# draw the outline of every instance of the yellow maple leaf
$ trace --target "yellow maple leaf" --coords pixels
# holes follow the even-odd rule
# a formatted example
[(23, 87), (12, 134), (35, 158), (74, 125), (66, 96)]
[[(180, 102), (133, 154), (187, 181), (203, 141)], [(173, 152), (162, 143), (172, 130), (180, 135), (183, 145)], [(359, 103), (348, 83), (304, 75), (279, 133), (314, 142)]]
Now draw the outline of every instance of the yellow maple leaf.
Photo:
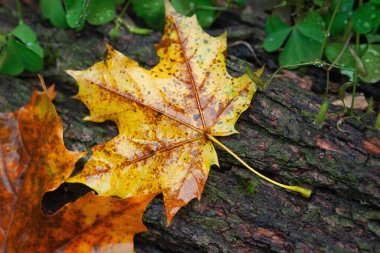
[(229, 75), (226, 70), (225, 52), (227, 47), (225, 33), (217, 37), (213, 37), (204, 32), (198, 24), (195, 16), (189, 18), (176, 13), (168, 1), (165, 1), (166, 9), (166, 26), (162, 40), (156, 47), (160, 63), (150, 70), (142, 68), (134, 61), (109, 46), (106, 59), (83, 71), (67, 71), (79, 83), (79, 92), (76, 97), (85, 103), (92, 113), (85, 119), (97, 122), (108, 120), (115, 121), (119, 129), (119, 135), (110, 141), (94, 147), (92, 157), (86, 164), (83, 171), (67, 181), (84, 183), (97, 191), (99, 195), (125, 197), (140, 196), (156, 193), (163, 193), (168, 222), (172, 219), (176, 212), (193, 198), (200, 198), (211, 166), (219, 164), (212, 140), (238, 158), (214, 137), (230, 135), (237, 132), (234, 126), (241, 113), (248, 108), (253, 95), (257, 87), (246, 74), (236, 78)]

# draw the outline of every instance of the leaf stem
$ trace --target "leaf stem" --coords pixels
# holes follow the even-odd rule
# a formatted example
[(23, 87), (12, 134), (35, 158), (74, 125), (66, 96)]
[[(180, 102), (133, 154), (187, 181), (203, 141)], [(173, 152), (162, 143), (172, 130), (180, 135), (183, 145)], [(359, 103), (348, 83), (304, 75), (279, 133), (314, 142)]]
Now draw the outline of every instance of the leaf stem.
[[(346, 41), (345, 42), (345, 43), (338, 55), (332, 63), (332, 65), (336, 65), (343, 55), (345, 51), (349, 45), (350, 41), (351, 41), (352, 33), (350, 33)], [(331, 71), (331, 70), (333, 67), (334, 66), (330, 66), (327, 70), (327, 71)]]
[(131, 0), (127, 0), (129, 1), (126, 1), (125, 5), (123, 7), (122, 11), (120, 13), (118, 18), (122, 18), (127, 10), (130, 4)]
[(191, 8), (190, 9), (186, 11), (185, 16), (189, 15), (192, 12), (194, 12), (198, 10), (213, 10), (217, 11), (217, 12), (213, 18), (213, 22), (214, 21), (218, 18), (221, 13), (222, 12), (228, 10), (230, 6), (231, 2), (231, 0), (226, 0), (227, 4), (224, 6), (198, 6)]
[(338, 2), (334, 10), (332, 17), (331, 17), (327, 31), (326, 30), (324, 38), (320, 51), (319, 59), (322, 59), (324, 51), (327, 41), (330, 36), (331, 28), (338, 10), (340, 8), (341, 0), (338, 0)]
[(16, 0), (16, 5), (17, 13), (20, 25), (21, 24), (23, 23), (23, 16), (21, 4), (20, 0)]
[[(316, 63), (317, 62), (308, 62), (304, 63), (296, 64), (281, 66), (275, 70), (277, 71), (272, 74), (267, 82), (267, 86), (269, 86), (269, 85), (276, 76), (278, 72), (285, 68), (297, 67), (314, 65), (315, 67)], [(320, 62), (321, 66), (317, 66), (320, 67), (325, 66), (330, 68), (328, 69), (335, 68), (345, 70), (355, 71), (354, 69), (342, 67), (338, 65), (332, 64), (330, 64), (326, 62)]]
[(296, 67), (307, 66), (314, 65), (314, 66), (319, 64), (322, 65), (317, 67), (323, 67), (323, 66), (340, 69), (345, 70), (355, 71), (353, 70), (355, 69), (343, 67), (339, 65), (333, 64), (327, 63), (329, 62), (321, 61), (318, 60), (314, 62), (308, 62), (304, 63), (294, 64), (282, 66), (278, 67), (281, 68), (289, 68)]
[(330, 81), (330, 72), (328, 69), (326, 72), (326, 83), (325, 96), (327, 97), (329, 91)]
[(122, 9), (122, 10), (118, 16), (115, 20), (115, 24), (117, 28), (119, 28), (122, 22), (122, 19), (126, 12), (130, 4), (131, 0), (127, 0), (124, 5)]
[(208, 10), (221, 11), (225, 11), (229, 9), (228, 5), (226, 6), (198, 6), (188, 9), (184, 15), (186, 15), (184, 16), (190, 15), (191, 12), (194, 12), (198, 10)]
[[(353, 115), (354, 115), (354, 108), (356, 91), (358, 80), (358, 68), (359, 68), (357, 59), (356, 61), (355, 59), (355, 70), (353, 78), (353, 84), (352, 97), (350, 110), (350, 114)], [(357, 32), (356, 31), (355, 38), (355, 52), (357, 56), (359, 56), (360, 44), (360, 34)], [(362, 4), (364, 2), (361, 0), (359, 0), (359, 5), (358, 3), (359, 8)]]
[(219, 146), (226, 151), (247, 168), (252, 172), (261, 178), (275, 185), (300, 194), (304, 197), (309, 199), (312, 193), (312, 190), (303, 187), (286, 185), (273, 180), (265, 176), (254, 169), (245, 162), (237, 155), (222, 143), (210, 134), (206, 134), (208, 138)]
[[(344, 45), (338, 55), (332, 63), (332, 65), (336, 65), (343, 55), (348, 46), (352, 36), (352, 32), (348, 37), (348, 39), (346, 40)], [(330, 71), (332, 70), (333, 66), (331, 66), (327, 68), (326, 73), (326, 79), (327, 77), (326, 83), (326, 87), (325, 96), (329, 95), (328, 94), (330, 81)]]
[[(353, 114), (354, 112), (354, 107), (355, 101), (356, 91), (358, 80), (358, 63), (359, 62), (355, 61), (355, 70), (353, 80), (352, 101), (351, 99), (350, 113)], [(355, 51), (356, 55), (359, 55), (359, 48), (360, 34), (358, 33), (356, 33), (356, 40)]]

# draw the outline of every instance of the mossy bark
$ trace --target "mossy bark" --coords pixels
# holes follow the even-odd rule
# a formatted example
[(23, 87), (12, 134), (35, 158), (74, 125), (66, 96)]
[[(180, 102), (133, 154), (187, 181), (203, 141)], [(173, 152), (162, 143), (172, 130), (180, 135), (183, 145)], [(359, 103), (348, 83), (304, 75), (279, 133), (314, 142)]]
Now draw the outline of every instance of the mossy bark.
[[(137, 252), (332, 252), (380, 252), (380, 138), (379, 133), (368, 129), (352, 121), (345, 121), (341, 126), (346, 132), (339, 131), (336, 125), (338, 118), (334, 113), (342, 108), (330, 108), (328, 121), (321, 128), (315, 125), (312, 118), (302, 116), (302, 111), (316, 113), (322, 101), (314, 94), (285, 81), (275, 81), (267, 91), (257, 91), (250, 108), (243, 114), (236, 127), (241, 134), (219, 139), (248, 163), (273, 179), (291, 184), (310, 186), (315, 192), (308, 200), (260, 180), (225, 152), (217, 148), (221, 167), (212, 169), (201, 200), (194, 200), (180, 211), (170, 226), (166, 226), (161, 198), (156, 198), (147, 210), (144, 220), (150, 231), (136, 237)], [(98, 124), (80, 120), (89, 113), (83, 104), (71, 98), (77, 91), (76, 83), (65, 73), (64, 69), (83, 69), (104, 57), (106, 36), (109, 26), (97, 28), (87, 26), (83, 31), (59, 30), (39, 18), (39, 14), (27, 11), (27, 23), (37, 31), (39, 40), (45, 50), (45, 67), (42, 73), (48, 83), (55, 83), (58, 91), (55, 102), (59, 115), (63, 118), (65, 140), (69, 149), (89, 150), (92, 146), (110, 139), (118, 133), (115, 125), (109, 122)], [(25, 74), (18, 77), (0, 76), (0, 111), (11, 111), (27, 102), (33, 88), (37, 86), (36, 74)], [(125, 31), (121, 38), (110, 44), (146, 67), (152, 67), (158, 61), (153, 45), (160, 40), (160, 33), (143, 36), (132, 35)], [(7, 31), (16, 24), (17, 20), (9, 5), (0, 6), (0, 27)], [(243, 67), (239, 60), (229, 61), (228, 66), (233, 73)]]

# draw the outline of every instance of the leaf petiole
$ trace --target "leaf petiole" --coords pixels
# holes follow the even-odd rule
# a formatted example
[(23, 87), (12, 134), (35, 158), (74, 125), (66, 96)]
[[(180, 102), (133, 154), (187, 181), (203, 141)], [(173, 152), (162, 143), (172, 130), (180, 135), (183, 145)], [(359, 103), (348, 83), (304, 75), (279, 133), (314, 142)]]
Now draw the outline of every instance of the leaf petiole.
[(305, 198), (310, 198), (311, 194), (312, 194), (312, 190), (303, 187), (297, 186), (286, 185), (273, 180), (265, 176), (254, 169), (245, 162), (237, 155), (222, 143), (210, 134), (206, 134), (208, 138), (219, 146), (226, 151), (231, 155), (243, 165), (255, 174), (261, 178), (275, 185), (288, 190), (299, 193), (300, 194)]
[(340, 8), (341, 0), (338, 0), (338, 1), (335, 8), (330, 21), (329, 24), (327, 31), (326, 31), (322, 45), (320, 49), (320, 52), (319, 59), (322, 59), (323, 55), (326, 45), (327, 41), (330, 36), (331, 29), (337, 13), (339, 8)]
[(16, 0), (16, 5), (17, 13), (19, 21), (19, 24), (22, 24), (23, 22), (23, 16), (21, 4), (20, 0)]

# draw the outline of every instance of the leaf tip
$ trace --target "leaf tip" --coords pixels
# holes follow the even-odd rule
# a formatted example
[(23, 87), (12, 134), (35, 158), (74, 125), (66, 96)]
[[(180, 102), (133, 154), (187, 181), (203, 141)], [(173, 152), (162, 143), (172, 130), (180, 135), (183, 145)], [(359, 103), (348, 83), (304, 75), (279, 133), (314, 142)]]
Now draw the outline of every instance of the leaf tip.
[(239, 134), (240, 132), (234, 128), (233, 129), (231, 134)]
[(45, 82), (42, 76), (43, 75), (38, 74), (38, 77), (41, 85), (45, 93), (48, 94), (48, 93)]
[(91, 116), (87, 116), (83, 118), (83, 121), (92, 121), (92, 120)]
[(75, 78), (80, 75), (77, 73), (80, 71), (70, 70), (65, 70), (66, 73), (75, 79), (77, 79)]
[(265, 63), (262, 67), (254, 72), (258, 78), (259, 77), (262, 75), (262, 74), (265, 68)]
[(46, 94), (47, 94), (50, 99), (50, 100), (54, 100), (55, 96), (56, 98), (57, 92), (55, 89), (55, 84), (52, 84), (47, 90)]
[(175, 9), (174, 9), (169, 0), (165, 0), (165, 10), (166, 16), (169, 16), (169, 14), (176, 13)]
[(77, 158), (79, 159), (87, 155), (89, 152), (85, 151), (75, 151)]

